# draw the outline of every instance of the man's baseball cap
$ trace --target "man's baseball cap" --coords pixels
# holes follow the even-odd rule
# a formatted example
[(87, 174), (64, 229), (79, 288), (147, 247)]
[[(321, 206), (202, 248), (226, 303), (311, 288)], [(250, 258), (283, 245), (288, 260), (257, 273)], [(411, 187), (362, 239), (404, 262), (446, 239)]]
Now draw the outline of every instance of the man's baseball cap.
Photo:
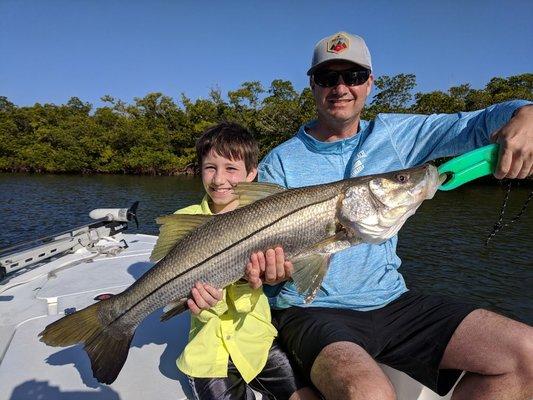
[(338, 32), (319, 41), (315, 46), (311, 66), (306, 75), (311, 75), (316, 68), (325, 63), (333, 61), (346, 61), (351, 62), (372, 70), (371, 57), (368, 49), (364, 41), (361, 37), (344, 32)]

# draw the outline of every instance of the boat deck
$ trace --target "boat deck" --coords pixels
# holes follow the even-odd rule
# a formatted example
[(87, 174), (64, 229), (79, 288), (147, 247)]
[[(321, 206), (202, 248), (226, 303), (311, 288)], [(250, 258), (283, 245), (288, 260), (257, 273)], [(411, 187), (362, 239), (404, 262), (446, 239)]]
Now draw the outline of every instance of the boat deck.
[[(188, 399), (190, 395), (187, 379), (176, 367), (175, 360), (186, 344), (189, 324), (189, 313), (184, 313), (164, 323), (159, 323), (160, 309), (145, 319), (137, 330), (126, 362), (116, 381), (110, 385), (101, 384), (93, 377), (88, 358), (80, 345), (64, 348), (49, 347), (38, 340), (38, 334), (45, 326), (59, 318), (68, 310), (83, 308), (95, 302), (95, 296), (105, 293), (119, 293), (129, 286), (153, 265), (148, 259), (156, 240), (155, 236), (136, 234), (118, 234), (114, 238), (119, 241), (124, 239), (129, 247), (116, 254), (101, 254), (82, 249), (31, 269), (17, 271), (0, 282), (0, 399), (19, 400), (33, 399), (46, 400), (120, 399), (125, 400), (150, 399)], [(450, 397), (440, 397), (399, 371), (384, 366), (396, 389), (399, 399), (410, 400), (446, 399)]]

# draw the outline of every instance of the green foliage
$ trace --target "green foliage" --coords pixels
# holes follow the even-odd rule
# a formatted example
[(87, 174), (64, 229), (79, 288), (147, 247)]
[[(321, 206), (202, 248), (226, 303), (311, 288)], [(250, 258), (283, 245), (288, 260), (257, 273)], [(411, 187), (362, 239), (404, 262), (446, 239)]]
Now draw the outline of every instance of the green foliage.
[[(309, 87), (297, 92), (290, 81), (275, 79), (267, 89), (258, 81), (245, 82), (237, 89), (229, 92), (224, 97), (218, 88), (211, 89), (209, 98), (192, 100), (182, 93), (179, 103), (161, 93), (151, 93), (128, 104), (109, 95), (102, 96), (103, 106), (96, 108), (76, 97), (70, 98), (65, 105), (37, 104), (30, 107), (17, 107), (4, 96), (0, 96), (0, 171), (17, 171), (73, 173), (176, 174), (194, 171), (195, 161), (194, 144), (199, 135), (209, 126), (224, 121), (234, 121), (246, 127), (259, 139), (262, 157), (275, 146), (291, 137), (304, 122), (316, 118), (314, 98)], [(525, 74), (504, 78), (496, 77), (490, 80), (484, 89), (472, 89), (468, 84), (452, 87), (446, 92), (412, 93), (416, 85), (416, 77), (411, 74), (400, 74), (392, 77), (384, 76), (375, 79), (377, 91), (370, 105), (363, 112), (363, 119), (373, 119), (379, 112), (449, 113), (480, 109), (501, 101), (519, 98), (533, 100), (533, 74)]]
[(304, 122), (301, 118), (301, 109), (299, 99), (299, 94), (295, 91), (291, 82), (277, 79), (273, 81), (268, 91), (269, 95), (263, 99), (263, 106), (260, 112), (258, 112), (255, 118), (255, 131), (257, 132), (262, 156), (278, 144), (292, 135), (299, 127)]
[(521, 74), (523, 75), (512, 76), (508, 78), (492, 78), (485, 88), (481, 90), (472, 89), (467, 83), (459, 86), (450, 88), (447, 93), (436, 91), (428, 93), (418, 93), (415, 95), (416, 103), (412, 106), (411, 111), (424, 114), (435, 113), (452, 113), (462, 111), (471, 111), (485, 108), (493, 104), (509, 100), (518, 99), (533, 100), (533, 74)]
[(391, 77), (383, 76), (376, 79), (374, 83), (379, 92), (375, 95), (371, 105), (385, 109), (389, 112), (401, 112), (405, 110), (412, 98), (411, 90), (416, 86), (416, 77), (412, 74), (401, 74)]
[(15, 105), (8, 100), (7, 97), (3, 96), (0, 96), (0, 112), (8, 112), (12, 111), (15, 107)]
[(415, 95), (416, 101), (416, 112), (421, 114), (444, 113), (453, 113), (464, 109), (464, 104), (449, 94), (439, 91), (436, 91), (428, 93), (418, 93)]

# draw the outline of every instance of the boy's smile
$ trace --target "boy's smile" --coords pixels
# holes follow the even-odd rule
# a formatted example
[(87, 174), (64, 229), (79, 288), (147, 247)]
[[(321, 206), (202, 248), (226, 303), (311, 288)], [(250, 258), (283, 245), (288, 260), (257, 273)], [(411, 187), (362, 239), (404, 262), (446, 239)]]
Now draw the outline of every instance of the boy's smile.
[(233, 186), (241, 182), (252, 182), (258, 171), (254, 168), (249, 173), (246, 169), (244, 160), (234, 160), (223, 157), (212, 150), (202, 159), (202, 180), (205, 190), (211, 201), (210, 203), (211, 211), (216, 214), (230, 211), (234, 209), (238, 206), (238, 201), (233, 192)]

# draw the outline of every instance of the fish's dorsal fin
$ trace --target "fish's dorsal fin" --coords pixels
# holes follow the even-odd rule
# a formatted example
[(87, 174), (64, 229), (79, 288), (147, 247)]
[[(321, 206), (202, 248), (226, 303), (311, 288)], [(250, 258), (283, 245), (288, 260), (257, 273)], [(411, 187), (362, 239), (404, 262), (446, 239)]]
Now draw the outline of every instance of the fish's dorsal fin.
[(175, 300), (170, 303), (164, 307), (163, 312), (165, 312), (161, 315), (160, 320), (162, 321), (166, 321), (176, 315), (184, 311), (188, 308), (186, 303), (187, 301), (186, 297), (181, 299)]
[(315, 297), (327, 271), (329, 266), (329, 261), (332, 254), (324, 253), (312, 253), (296, 257), (292, 262), (294, 269), (292, 276), (293, 280), (299, 293), (304, 296), (304, 301), (306, 304), (311, 302)]
[(188, 233), (194, 229), (208, 221), (213, 216), (198, 214), (172, 214), (156, 218), (156, 223), (160, 224), (160, 233), (149, 260), (154, 262), (159, 260), (166, 256), (175, 245), (181, 239)]
[(237, 184), (234, 188), (234, 193), (238, 196), (239, 200), (239, 207), (243, 207), (256, 201), (286, 190), (286, 188), (276, 184), (269, 183), (247, 182), (242, 182)]

